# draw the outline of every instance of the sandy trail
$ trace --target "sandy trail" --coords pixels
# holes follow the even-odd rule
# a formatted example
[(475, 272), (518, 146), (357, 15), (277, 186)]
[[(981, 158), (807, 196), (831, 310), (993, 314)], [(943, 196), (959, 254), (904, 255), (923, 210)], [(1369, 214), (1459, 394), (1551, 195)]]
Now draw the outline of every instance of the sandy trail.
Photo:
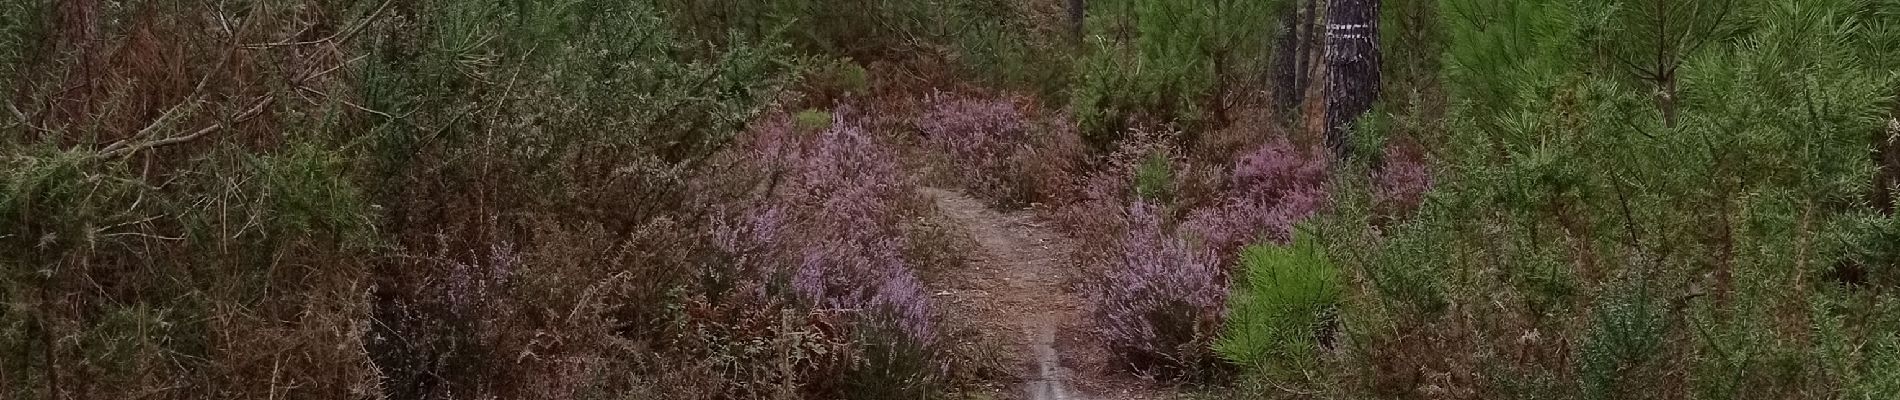
[(958, 192), (924, 187), (920, 192), (934, 201), (937, 208), (977, 244), (966, 268), (948, 273), (944, 280), (933, 285), (945, 290), (951, 315), (968, 322), (983, 342), (997, 347), (1005, 364), (1012, 367), (1014, 382), (1004, 382), (1002, 397), (1029, 400), (1110, 400), (1151, 398), (1125, 377), (1115, 377), (1107, 368), (1106, 353), (1094, 338), (1088, 302), (1072, 283), (1078, 282), (1071, 240), (1055, 231), (1029, 211), (1000, 212)]

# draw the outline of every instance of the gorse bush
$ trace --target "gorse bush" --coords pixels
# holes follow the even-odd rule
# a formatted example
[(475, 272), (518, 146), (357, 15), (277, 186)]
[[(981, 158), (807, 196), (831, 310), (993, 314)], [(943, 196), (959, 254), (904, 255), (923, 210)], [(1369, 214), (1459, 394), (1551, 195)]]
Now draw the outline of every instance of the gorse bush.
[(819, 110), (804, 110), (793, 115), (794, 129), (803, 132), (822, 132), (830, 129), (833, 122), (833, 116), (830, 112)]
[(806, 73), (802, 74), (798, 84), (800, 92), (809, 97), (802, 100), (814, 107), (826, 107), (848, 99), (862, 97), (868, 94), (871, 85), (870, 72), (851, 59), (845, 58), (812, 62)]
[[(32, 46), (45, 28), (43, 19), (46, 14), (43, 10), (51, 3), (40, 1), (13, 1), (0, 6), (0, 33), (0, 88), (4, 88), (0, 96), (15, 96), (16, 81), (22, 74), (26, 57), (32, 54)], [(14, 115), (0, 116), (0, 120), (9, 121), (9, 124), (27, 122), (15, 120), (20, 116)]]
[[(760, 390), (761, 376), (836, 375), (829, 358), (796, 368), (720, 369), (722, 365), (685, 362), (696, 359), (760, 365), (764, 357), (721, 358), (721, 351), (763, 350), (713, 343), (732, 338), (790, 345), (785, 336), (817, 329), (803, 323), (780, 328), (784, 300), (727, 296), (734, 267), (720, 263), (706, 233), (710, 210), (694, 204), (720, 204), (745, 196), (689, 192), (705, 163), (727, 146), (791, 78), (783, 43), (758, 43), (742, 37), (713, 42), (668, 28), (676, 16), (648, 2), (565, 1), (524, 3), (461, 1), (407, 5), (363, 28), (356, 39), (363, 58), (356, 89), (370, 111), (357, 134), (371, 169), (364, 180), (373, 201), (387, 210), (376, 226), (391, 248), (375, 270), (376, 304), (371, 345), (385, 393), (393, 397), (438, 398), (490, 395), (506, 397), (561, 397), (568, 389), (619, 394), (649, 386), (660, 397), (728, 396)], [(508, 276), (539, 279), (529, 288), (509, 279), (488, 303), (504, 305), (485, 313), (461, 314), (428, 284), (467, 275), (467, 265), (487, 265), (501, 248), (521, 254), (524, 269), (563, 271), (552, 277), (517, 273)], [(513, 336), (538, 330), (568, 346), (544, 348), (546, 340)], [(680, 231), (678, 241), (649, 238), (651, 228)], [(677, 316), (691, 304), (708, 310), (691, 319)], [(533, 362), (505, 363), (523, 352), (543, 356)], [(661, 327), (664, 323), (704, 327), (704, 331)], [(566, 318), (549, 306), (569, 305)], [(773, 329), (733, 334), (759, 325)], [(809, 385), (784, 385), (801, 394)], [(624, 345), (656, 350), (624, 352)], [(572, 262), (545, 255), (568, 253)]]
[(1846, 215), (1836, 222), (1840, 225), (1829, 230), (1834, 233), (1833, 237), (1821, 238), (1827, 242), (1819, 245), (1826, 252), (1835, 254), (1838, 260), (1826, 273), (1833, 279), (1845, 285), (1860, 287), (1890, 288), (1900, 285), (1900, 218), (1875, 212), (1865, 212)]
[(1254, 374), (1272, 379), (1296, 381), (1302, 379), (1301, 372), (1317, 368), (1317, 360), (1322, 350), (1333, 345), (1337, 307), (1344, 290), (1340, 271), (1327, 259), (1324, 249), (1310, 236), (1302, 235), (1285, 245), (1264, 243), (1251, 246), (1241, 253), (1234, 292), (1229, 299), (1227, 324), (1215, 349), (1222, 358)]
[[(1, 186), (0, 296), (30, 311), (0, 315), (0, 351), (6, 354), (0, 388), (9, 397), (490, 397), (821, 398), (923, 395), (935, 391), (943, 371), (928, 301), (910, 266), (913, 250), (898, 227), (914, 202), (889, 150), (861, 126), (824, 114), (824, 124), (781, 133), (783, 158), (750, 171), (716, 168), (717, 160), (803, 65), (780, 39), (723, 31), (714, 39), (671, 29), (682, 17), (661, 4), (584, 1), (525, 3), (452, 1), (443, 3), (251, 4), (225, 6), (145, 3), (8, 3), (0, 23), (0, 76), (14, 108), (5, 112)], [(753, 248), (733, 247), (717, 223), (734, 214), (758, 226)], [(854, 93), (869, 88), (862, 70), (839, 69), (837, 86)]]
[[(355, 11), (343, 6), (250, 4), (244, 30), (199, 16), (236, 13), (201, 4), (166, 3), (108, 4), (30, 2), (0, 4), (0, 95), (6, 98), (0, 126), (0, 269), (0, 296), (10, 307), (0, 318), (1, 395), (9, 397), (160, 397), (253, 398), (297, 387), (305, 397), (347, 397), (375, 394), (376, 374), (363, 350), (368, 263), (375, 251), (374, 209), (353, 177), (359, 172), (348, 153), (333, 147), (343, 137), (337, 101), (312, 94), (293, 103), (296, 93), (328, 93), (340, 88), (338, 75), (321, 71), (347, 68), (324, 44), (311, 44), (308, 52), (235, 52), (236, 43), (270, 43)], [(328, 35), (332, 30), (312, 29), (310, 35)]]
[(996, 0), (100, 1), (0, 1), (0, 374), (0, 398), (495, 398), (870, 399), (955, 397), (965, 342), (926, 284), (969, 255), (910, 174), (943, 171), (992, 204), (1050, 211), (1073, 238), (1093, 327), (1116, 370), (1199, 384), (1244, 371), (1239, 397), (1404, 398), (1900, 398), (1900, 219), (1892, 211), (1900, 154), (1900, 0), (1383, 0), (1384, 97), (1337, 159), (1262, 104), (1316, 93), (1269, 93), (1260, 74), (1327, 76), (1268, 55), (1310, 52), (1341, 22), (1323, 20), (1319, 1), (1107, 0), (1067, 3)]

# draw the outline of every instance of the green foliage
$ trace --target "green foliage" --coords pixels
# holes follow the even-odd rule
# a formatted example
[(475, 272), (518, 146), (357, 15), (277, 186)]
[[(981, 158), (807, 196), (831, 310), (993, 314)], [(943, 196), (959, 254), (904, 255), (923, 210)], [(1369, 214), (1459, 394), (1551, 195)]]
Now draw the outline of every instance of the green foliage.
[[(1853, 379), (1848, 380), (1843, 398), (1856, 399), (1875, 399), (1900, 393), (1900, 334), (1890, 330), (1885, 332), (1877, 332), (1867, 342), (1865, 349), (1857, 349), (1860, 354), (1847, 354), (1848, 357), (1860, 356), (1865, 358), (1860, 364), (1862, 374), (1856, 374)], [(1886, 323), (1900, 323), (1900, 320), (1891, 320), (1896, 314), (1891, 301), (1883, 306), (1888, 308), (1884, 314), (1890, 318)]]
[[(1446, 365), (1402, 366), (1429, 374), (1483, 369), (1484, 379), (1450, 391), (1484, 397), (1569, 394), (1590, 398), (1832, 397), (1843, 387), (1881, 380), (1867, 368), (1879, 353), (1866, 351), (1889, 339), (1868, 333), (1894, 329), (1873, 305), (1890, 301), (1892, 218), (1864, 208), (1873, 170), (1867, 152), (1892, 111), (1894, 49), (1870, 44), (1891, 42), (1896, 15), (1872, 1), (1533, 1), (1439, 0), (1446, 41), (1444, 79), (1450, 103), (1436, 157), (1448, 166), (1414, 220), (1335, 227), (1344, 234), (1328, 235), (1340, 266), (1365, 279), (1377, 300), (1344, 309), (1366, 322), (1350, 332), (1372, 346), (1361, 356), (1372, 386), (1405, 379), (1388, 358), (1447, 360)], [(1352, 210), (1350, 195), (1341, 194), (1341, 210)], [(1436, 123), (1392, 120), (1418, 128)]]
[(805, 78), (818, 81), (843, 95), (850, 96), (861, 96), (867, 94), (870, 88), (869, 72), (856, 63), (848, 59), (838, 59), (821, 65), (814, 73), (810, 74)]
[(1317, 240), (1302, 231), (1286, 246), (1265, 243), (1249, 246), (1241, 255), (1237, 288), (1229, 301), (1226, 331), (1214, 347), (1220, 356), (1253, 374), (1275, 380), (1298, 380), (1316, 367), (1321, 343), (1331, 342), (1333, 316), (1343, 291), (1342, 277)]
[(800, 132), (819, 132), (824, 130), (830, 128), (834, 121), (832, 113), (821, 110), (812, 109), (801, 111), (793, 115), (794, 128)]
[(863, 350), (859, 364), (854, 366), (843, 376), (845, 388), (844, 398), (865, 399), (929, 399), (944, 388), (945, 384), (934, 375), (942, 366), (933, 360), (930, 348), (913, 341), (902, 339), (903, 333), (894, 327), (884, 326), (868, 326), (858, 334), (856, 342)]
[(1174, 194), (1174, 162), (1165, 152), (1155, 151), (1145, 157), (1135, 169), (1133, 187), (1136, 194), (1142, 198), (1161, 204), (1171, 204)]
[[(522, 134), (505, 138), (515, 148), (539, 152), (522, 157), (539, 162), (583, 149), (646, 149), (664, 160), (674, 162), (702, 158), (728, 141), (758, 110), (766, 97), (784, 83), (780, 45), (749, 45), (739, 38), (724, 47), (704, 49), (664, 28), (663, 14), (642, 2), (570, 1), (516, 3), (518, 8), (478, 1), (438, 4), (426, 11), (421, 46), (412, 47), (399, 31), (384, 37), (364, 87), (375, 108), (400, 112), (429, 111), (422, 122), (390, 121), (387, 143), (402, 146), (428, 134), (448, 135), (452, 144), (458, 138), (503, 128)], [(514, 128), (531, 126), (561, 134), (532, 136)], [(464, 116), (475, 106), (490, 109), (485, 119)], [(458, 91), (475, 91), (489, 96), (473, 96)]]
[(1584, 399), (1618, 399), (1655, 395), (1646, 388), (1647, 379), (1655, 379), (1657, 366), (1650, 363), (1661, 358), (1666, 325), (1663, 306), (1642, 282), (1611, 292), (1595, 308), (1595, 322), (1587, 332), (1580, 354), (1580, 373), (1583, 379)]
[(1051, 98), (1059, 98), (1064, 95), (1070, 83), (1074, 51), (1067, 43), (1067, 34), (1054, 27), (1040, 26), (1025, 15), (1018, 13), (995, 17), (967, 16), (958, 23), (964, 27), (951, 41), (962, 71), (972, 79), (1000, 87), (1021, 88)]
[(377, 215), (372, 212), (365, 196), (352, 179), (347, 160), (337, 152), (325, 149), (313, 144), (305, 143), (297, 145), (284, 154), (256, 157), (250, 160), (249, 168), (257, 173), (259, 199), (263, 208), (261, 217), (266, 218), (266, 234), (274, 238), (292, 238), (300, 236), (318, 236), (332, 238), (338, 242), (361, 247), (373, 245), (376, 238), (371, 224)]
[(5, 175), (0, 177), (0, 219), (7, 222), (0, 230), (0, 240), (7, 244), (0, 256), (21, 267), (49, 268), (69, 252), (100, 244), (95, 229), (134, 220), (134, 215), (123, 209), (124, 202), (134, 195), (142, 185), (115, 174), (102, 172), (86, 152), (60, 151), (37, 146), (33, 148), (20, 148), (18, 153), (0, 160)]
[[(44, 24), (40, 19), (47, 14), (44, 10), (52, 3), (39, 0), (15, 0), (0, 4), (0, 96), (12, 96), (16, 87), (15, 79), (19, 77), (24, 67), (21, 63), (32, 53), (33, 46), (40, 43), (40, 36), (44, 34)], [(13, 115), (0, 116), (0, 121), (14, 119)], [(4, 125), (0, 125), (0, 129), (9, 129)]]
[(1239, 91), (1236, 87), (1257, 82), (1265, 68), (1265, 54), (1275, 34), (1273, 18), (1286, 2), (1279, 1), (1225, 0), (1114, 0), (1089, 2), (1090, 27), (1084, 55), (1076, 70), (1071, 105), (1084, 136), (1099, 149), (1114, 143), (1131, 118), (1180, 123), (1191, 126), (1205, 121), (1206, 113), (1225, 114), (1225, 95)]
[(1444, 275), (1451, 272), (1441, 264), (1451, 257), (1443, 252), (1450, 234), (1423, 223), (1408, 223), (1394, 228), (1392, 233), (1379, 243), (1384, 247), (1367, 255), (1374, 257), (1363, 264), (1369, 278), (1382, 299), (1392, 302), (1405, 313), (1422, 316), (1436, 316), (1450, 305), (1444, 282), (1456, 279)]
[(1869, 212), (1847, 214), (1837, 221), (1838, 226), (1825, 230), (1833, 235), (1823, 239), (1822, 252), (1838, 260), (1836, 265), (1832, 266), (1834, 278), (1851, 285), (1874, 285), (1878, 287), (1900, 287), (1900, 217)]

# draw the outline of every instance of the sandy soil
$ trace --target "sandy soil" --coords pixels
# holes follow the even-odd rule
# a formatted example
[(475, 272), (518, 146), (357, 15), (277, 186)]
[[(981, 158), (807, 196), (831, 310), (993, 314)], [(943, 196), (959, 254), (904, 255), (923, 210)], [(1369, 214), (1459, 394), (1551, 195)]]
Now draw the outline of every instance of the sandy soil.
[(930, 284), (949, 315), (977, 332), (976, 339), (996, 350), (997, 363), (1011, 372), (997, 381), (995, 397), (1028, 400), (1134, 400), (1160, 397), (1135, 378), (1115, 373), (1109, 366), (1108, 354), (1094, 334), (1089, 303), (1077, 287), (1080, 272), (1072, 261), (1073, 243), (1028, 211), (999, 212), (968, 196), (949, 190), (926, 188), (920, 190), (948, 219), (969, 236), (976, 245), (965, 268), (943, 274)]

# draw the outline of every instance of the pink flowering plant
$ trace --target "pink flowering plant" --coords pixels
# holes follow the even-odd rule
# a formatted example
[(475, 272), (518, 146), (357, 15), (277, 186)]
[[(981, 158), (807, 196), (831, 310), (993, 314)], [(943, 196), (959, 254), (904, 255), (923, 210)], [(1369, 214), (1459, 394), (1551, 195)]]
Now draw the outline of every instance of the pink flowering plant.
[(1234, 258), (1243, 246), (1262, 241), (1286, 243), (1290, 240), (1293, 226), (1321, 209), (1327, 201), (1325, 184), (1328, 177), (1328, 159), (1323, 149), (1315, 148), (1302, 149), (1281, 137), (1268, 142), (1245, 155), (1234, 164), (1225, 189), (1214, 204), (1191, 213), (1183, 229), (1225, 260)]
[(925, 98), (926, 108), (917, 121), (917, 127), (932, 146), (951, 156), (953, 175), (974, 193), (1000, 203), (1019, 202), (1025, 195), (1013, 158), (1029, 145), (1029, 124), (1018, 104), (1006, 98), (977, 98), (938, 92)]
[(1197, 250), (1168, 231), (1156, 206), (1139, 200), (1128, 206), (1123, 216), (1127, 229), (1118, 242), (1120, 249), (1096, 289), (1098, 309), (1096, 318), (1105, 339), (1122, 367), (1141, 373), (1165, 377), (1187, 377), (1208, 372), (1215, 361), (1209, 347), (1221, 324), (1226, 294), (1226, 279), (1216, 260), (1206, 252)]

